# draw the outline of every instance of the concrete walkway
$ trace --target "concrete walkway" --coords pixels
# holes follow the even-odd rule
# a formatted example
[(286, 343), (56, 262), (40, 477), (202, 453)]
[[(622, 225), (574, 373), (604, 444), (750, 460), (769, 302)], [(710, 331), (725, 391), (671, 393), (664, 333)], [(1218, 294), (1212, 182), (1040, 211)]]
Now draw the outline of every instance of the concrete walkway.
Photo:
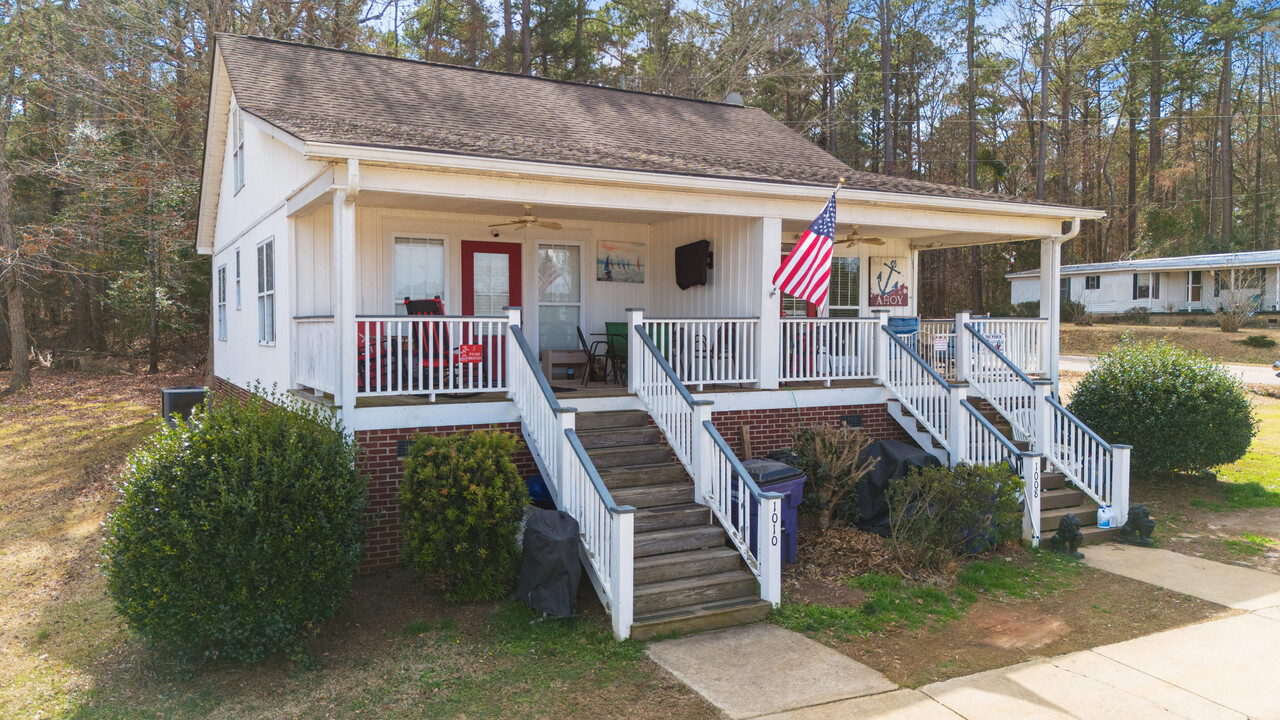
[(765, 720), (988, 720), (995, 718), (1062, 720), (1280, 720), (1280, 595), (1280, 576), (1154, 549), (1107, 544), (1085, 548), (1086, 562), (1094, 567), (1245, 611), (1241, 614), (1076, 653), (1033, 661), (925, 686), (918, 690), (900, 689), (876, 671), (800, 635), (772, 625), (743, 626), (649, 645), (649, 656), (733, 718), (761, 718)]
[[(1277, 377), (1277, 369), (1260, 365), (1225, 364), (1225, 367), (1247, 384), (1280, 386), (1280, 377)], [(1059, 360), (1060, 370), (1083, 373), (1088, 372), (1091, 367), (1091, 362), (1096, 358), (1085, 356), (1062, 355)]]

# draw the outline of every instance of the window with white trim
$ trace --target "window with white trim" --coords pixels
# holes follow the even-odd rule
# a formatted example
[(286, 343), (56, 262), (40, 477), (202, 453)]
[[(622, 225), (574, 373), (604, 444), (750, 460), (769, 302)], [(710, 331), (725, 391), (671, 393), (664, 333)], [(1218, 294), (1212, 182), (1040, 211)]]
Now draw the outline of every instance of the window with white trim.
[(236, 106), (233, 110), (233, 156), (234, 190), (237, 194), (245, 186), (244, 151), (244, 124), (242, 111)]
[(539, 244), (537, 250), (538, 304), (538, 325), (539, 345), (540, 349), (574, 349), (580, 347), (577, 331), (582, 326), (583, 312), (581, 277), (581, 262), (582, 248), (577, 245), (551, 244)]
[(1132, 299), (1136, 300), (1141, 299), (1160, 299), (1159, 274), (1146, 272), (1147, 273), (1134, 273)]
[(1100, 289), (1100, 275), (1085, 275), (1085, 290), (1096, 290)]
[(404, 299), (425, 300), (444, 295), (444, 240), (440, 238), (396, 236), (394, 240), (394, 275), (392, 305), (396, 314), (408, 314)]
[(259, 344), (274, 344), (276, 338), (274, 304), (274, 238), (272, 237), (257, 246), (257, 302), (258, 312)]
[(241, 310), (241, 300), (242, 296), (241, 289), (241, 253), (238, 247), (235, 251), (234, 262), (235, 298), (235, 310)]
[(216, 339), (225, 342), (227, 338), (227, 270), (225, 264), (216, 269)]
[(833, 257), (831, 270), (828, 305), (830, 317), (857, 317), (860, 309), (859, 294), (859, 277), (860, 257)]

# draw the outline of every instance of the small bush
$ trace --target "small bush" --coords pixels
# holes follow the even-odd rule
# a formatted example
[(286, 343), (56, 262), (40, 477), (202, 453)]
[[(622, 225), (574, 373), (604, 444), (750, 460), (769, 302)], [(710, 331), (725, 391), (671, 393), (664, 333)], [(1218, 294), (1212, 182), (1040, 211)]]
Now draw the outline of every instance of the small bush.
[(422, 436), (411, 446), (399, 494), (405, 561), (421, 575), (436, 575), (443, 581), (446, 600), (461, 602), (497, 599), (506, 595), (513, 579), (519, 554), (515, 540), (528, 498), (527, 488), (511, 458), (521, 443), (513, 434), (496, 431), (477, 431), (444, 437)]
[(1151, 321), (1151, 316), (1148, 308), (1138, 307), (1134, 307), (1125, 310), (1120, 316), (1120, 320), (1125, 324), (1140, 325), (1149, 325)]
[(1207, 358), (1162, 341), (1143, 343), (1126, 336), (1113, 351), (1101, 357), (1077, 386), (1070, 407), (1071, 412), (1108, 442), (1132, 445), (1134, 468), (1160, 472), (1176, 471), (1196, 472), (1236, 461), (1246, 453), (1258, 426), (1246, 391), (1240, 381), (1223, 366)]
[(1253, 314), (1253, 306), (1248, 303), (1234, 302), (1221, 307), (1217, 312), (1218, 327), (1224, 332), (1231, 333), (1237, 332), (1248, 323)]
[(890, 484), (886, 493), (891, 525), (891, 537), (904, 565), (934, 571), (942, 570), (953, 564), (957, 558), (978, 553), (988, 548), (1018, 539), (1022, 532), (1021, 480), (1008, 464), (975, 467), (963, 465), (952, 468), (937, 466), (916, 470)]
[(225, 656), (252, 664), (281, 649), (297, 660), (305, 657), (302, 646), (337, 609), (350, 587), (361, 558), (365, 485), (354, 469), (354, 447), (332, 414), (283, 396), (272, 395), (269, 402), (254, 394), (247, 402), (228, 401), (195, 415), (191, 424), (164, 428), (130, 457), (120, 483), (123, 501), (107, 522), (107, 538), (103, 548), (109, 593), (128, 624), (150, 640), (190, 661)]
[(1264, 349), (1276, 347), (1278, 341), (1264, 335), (1251, 335), (1240, 341), (1245, 345), (1251, 347)]
[(875, 467), (875, 458), (866, 458), (860, 464), (859, 460), (872, 441), (867, 434), (844, 425), (818, 425), (793, 430), (793, 452), (797, 455), (796, 464), (806, 473), (808, 486), (816, 497), (819, 526), (824, 530), (828, 528), (834, 511), (857, 487), (862, 478)]

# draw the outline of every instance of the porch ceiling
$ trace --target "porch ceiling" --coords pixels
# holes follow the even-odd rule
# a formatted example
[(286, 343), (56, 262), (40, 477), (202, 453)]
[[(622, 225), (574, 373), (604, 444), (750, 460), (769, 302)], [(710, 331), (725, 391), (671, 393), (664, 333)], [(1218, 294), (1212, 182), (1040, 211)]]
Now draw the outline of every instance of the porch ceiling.
[[(913, 249), (928, 249), (1009, 242), (1017, 240), (1029, 239), (1030, 236), (1013, 236), (1007, 233), (992, 232), (988, 233), (964, 232), (942, 233), (935, 229), (915, 228), (878, 224), (840, 222), (836, 224), (837, 240), (848, 235), (855, 226), (862, 237), (883, 237), (909, 240)], [(804, 232), (808, 224), (800, 221), (783, 221), (782, 226), (784, 241), (789, 241)]]
[[(457, 198), (367, 190), (361, 193), (358, 205), (394, 209), (415, 210), (513, 218), (523, 214), (523, 203), (477, 198), (461, 199)], [(667, 213), (652, 211), (587, 207), (558, 204), (538, 203), (533, 205), (533, 214), (545, 220), (572, 220), (648, 224), (686, 217), (688, 213)]]

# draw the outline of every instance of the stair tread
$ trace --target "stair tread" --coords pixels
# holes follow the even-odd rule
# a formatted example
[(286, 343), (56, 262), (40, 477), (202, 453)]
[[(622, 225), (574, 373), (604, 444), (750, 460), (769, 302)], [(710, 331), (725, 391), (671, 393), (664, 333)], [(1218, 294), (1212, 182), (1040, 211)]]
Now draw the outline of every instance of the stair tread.
[(603, 476), (609, 474), (619, 474), (650, 471), (664, 469), (669, 469), (677, 467), (683, 469), (683, 466), (677, 461), (669, 461), (666, 462), (642, 464), (623, 466), (601, 469), (599, 473)]
[(642, 443), (638, 444), (591, 448), (588, 455), (593, 455), (597, 454), (601, 455), (618, 454), (626, 452), (633, 452), (639, 450), (649, 450), (657, 448), (666, 448), (666, 444), (659, 439), (653, 442)]
[(701, 631), (761, 620), (772, 610), (772, 605), (757, 596), (745, 596), (675, 607), (643, 615), (638, 615), (633, 619), (632, 637), (641, 640), (648, 639), (664, 632)]
[(742, 569), (663, 581), (636, 586), (634, 592), (636, 596), (645, 595), (665, 595), (677, 590), (756, 580), (753, 574)]
[(698, 526), (682, 528), (672, 528), (634, 533), (637, 541), (674, 537), (679, 537), (687, 535), (709, 534), (714, 533), (723, 535), (724, 531), (720, 527), (713, 525), (707, 525), (703, 526)]
[(714, 547), (636, 558), (633, 566), (637, 570), (663, 565), (681, 564), (706, 559), (714, 559), (732, 556), (736, 557), (740, 555), (737, 550), (727, 547)]

